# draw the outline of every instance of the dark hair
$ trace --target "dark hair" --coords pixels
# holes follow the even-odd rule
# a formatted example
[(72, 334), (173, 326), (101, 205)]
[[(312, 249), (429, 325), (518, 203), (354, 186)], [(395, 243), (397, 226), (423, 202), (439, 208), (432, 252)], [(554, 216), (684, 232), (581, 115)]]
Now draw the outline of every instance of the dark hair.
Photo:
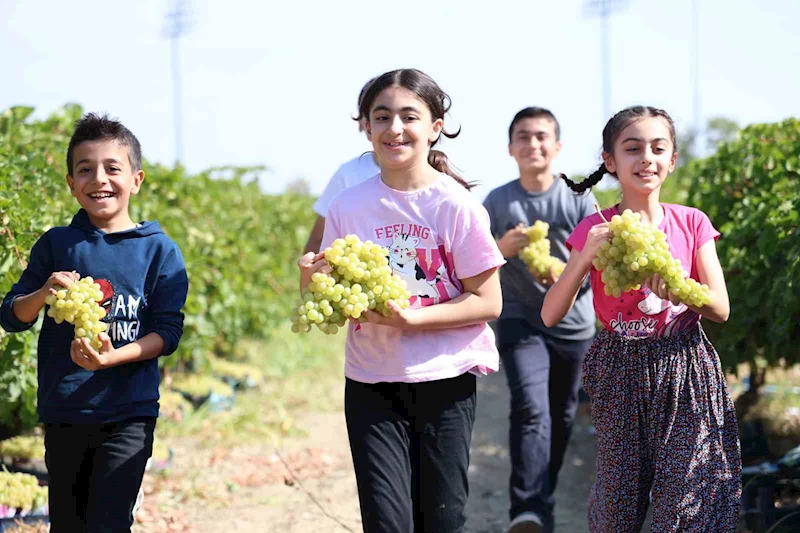
[[(363, 100), (365, 94), (371, 83), (375, 81), (376, 78), (372, 77), (369, 81), (366, 82), (360, 91), (359, 95), (358, 97), (357, 106), (360, 110), (362, 100)], [(358, 118), (354, 119), (358, 121)]]
[[(360, 99), (358, 119), (364, 119), (368, 120), (370, 111), (375, 100), (380, 93), (387, 88), (395, 86), (406, 89), (413, 93), (427, 105), (434, 120), (441, 119), (443, 120), (451, 105), (450, 97), (442, 90), (430, 76), (416, 69), (399, 69), (382, 74), (371, 81)], [(428, 158), (428, 163), (435, 169), (452, 177), (469, 191), (476, 184), (466, 182), (454, 169), (443, 152), (431, 149)], [(443, 129), (441, 134), (449, 138), (454, 138), (460, 133), (460, 129), (454, 133), (449, 133)], [(431, 144), (432, 148), (440, 140), (438, 139)]]
[(560, 125), (558, 121), (551, 111), (547, 109), (539, 107), (527, 107), (518, 112), (514, 117), (509, 127), (508, 133), (509, 137), (509, 143), (512, 143), (512, 136), (515, 125), (522, 120), (529, 118), (534, 118), (545, 117), (554, 123), (555, 129), (555, 136), (557, 141), (560, 140)]
[(131, 167), (134, 172), (141, 170), (141, 145), (132, 132), (119, 122), (110, 118), (106, 115), (100, 115), (93, 113), (88, 113), (77, 122), (68, 146), (67, 161), (68, 173), (73, 174), (73, 151), (80, 143), (99, 140), (112, 140), (128, 148), (128, 156)]
[[(656, 117), (664, 119), (667, 123), (669, 128), (674, 151), (677, 151), (675, 128), (674, 121), (665, 110), (649, 106), (631, 106), (620, 111), (609, 120), (603, 131), (603, 152), (613, 154), (614, 145), (620, 133), (630, 124), (643, 118)], [(592, 173), (579, 183), (575, 183), (564, 175), (561, 176), (570, 188), (577, 193), (581, 193), (589, 189), (600, 181), (605, 174), (616, 175), (608, 172), (604, 161), (597, 170)]]

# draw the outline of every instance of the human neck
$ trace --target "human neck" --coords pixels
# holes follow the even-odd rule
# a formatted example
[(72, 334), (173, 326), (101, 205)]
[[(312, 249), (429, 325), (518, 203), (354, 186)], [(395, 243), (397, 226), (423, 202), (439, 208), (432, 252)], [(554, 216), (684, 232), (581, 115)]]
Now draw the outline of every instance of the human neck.
[(429, 186), (438, 180), (440, 173), (425, 161), (415, 163), (408, 167), (395, 169), (387, 168), (381, 168), (381, 179), (386, 185), (395, 190), (403, 192), (411, 192), (425, 188)]
[(137, 225), (130, 217), (127, 212), (110, 219), (98, 219), (89, 214), (89, 219), (93, 225), (106, 233), (113, 233), (128, 230), (137, 227)]
[(529, 192), (542, 192), (548, 190), (553, 184), (555, 179), (549, 166), (546, 169), (542, 170), (534, 169), (530, 169), (520, 172), (520, 182), (523, 188), (524, 189)]
[(639, 195), (633, 194), (627, 195), (623, 194), (623, 197), (619, 205), (619, 211), (623, 212), (628, 209), (635, 213), (639, 213), (643, 222), (658, 226), (665, 216), (664, 210), (659, 201), (658, 191), (645, 195)]

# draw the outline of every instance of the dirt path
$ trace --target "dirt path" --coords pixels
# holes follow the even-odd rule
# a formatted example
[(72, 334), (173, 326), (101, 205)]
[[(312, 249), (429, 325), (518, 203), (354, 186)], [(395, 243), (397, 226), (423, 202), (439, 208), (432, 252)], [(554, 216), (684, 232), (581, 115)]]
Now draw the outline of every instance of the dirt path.
[[(148, 494), (142, 514), (145, 521), (135, 527), (134, 532), (189, 531), (199, 533), (229, 532), (332, 533), (360, 532), (360, 518), (355, 484), (341, 405), (330, 412), (313, 414), (296, 422), (308, 432), (307, 436), (287, 439), (279, 451), (266, 445), (227, 449), (200, 449), (190, 440), (171, 443), (177, 454), (172, 476), (147, 476)], [(474, 433), (470, 475), (471, 489), (467, 533), (502, 533), (507, 524), (509, 459), (506, 446), (508, 426), (508, 393), (503, 372), (479, 380), (478, 412)], [(589, 416), (582, 410), (575, 428), (557, 490), (556, 525), (558, 533), (586, 533), (586, 500), (594, 473), (594, 438), (588, 430)], [(287, 471), (287, 463), (301, 483), (296, 482)]]

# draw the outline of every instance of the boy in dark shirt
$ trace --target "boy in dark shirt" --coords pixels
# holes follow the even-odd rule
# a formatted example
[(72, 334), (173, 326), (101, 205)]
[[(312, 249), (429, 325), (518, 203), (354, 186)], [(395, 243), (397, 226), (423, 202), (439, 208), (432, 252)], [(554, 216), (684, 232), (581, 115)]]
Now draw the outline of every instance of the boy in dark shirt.
[(130, 196), (138, 193), (143, 181), (140, 143), (121, 123), (90, 113), (78, 122), (67, 152), (67, 183), (81, 207), (69, 226), (49, 229), (34, 245), (28, 267), (4, 299), (0, 308), (0, 325), (8, 332), (24, 331), (34, 325), (48, 295), (56, 293), (56, 286), (67, 287), (82, 277), (91, 276), (100, 287), (108, 331), (98, 334), (102, 345), (96, 350), (85, 338), (75, 339), (73, 325), (45, 316), (38, 343), (38, 415), (45, 428), (46, 463), (49, 475), (49, 501), (51, 533), (128, 533), (133, 523), (133, 510), (148, 458), (152, 451), (153, 435), (159, 408), (159, 374), (157, 357), (174, 353), (181, 338), (188, 281), (181, 252), (155, 221), (133, 222), (128, 212)]

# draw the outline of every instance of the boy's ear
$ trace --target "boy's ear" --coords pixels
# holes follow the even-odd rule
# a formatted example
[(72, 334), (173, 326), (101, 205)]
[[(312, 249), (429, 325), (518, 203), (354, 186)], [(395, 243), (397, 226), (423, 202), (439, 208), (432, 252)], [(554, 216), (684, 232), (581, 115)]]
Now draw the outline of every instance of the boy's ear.
[(141, 169), (133, 174), (133, 184), (131, 190), (131, 194), (137, 194), (139, 191), (142, 183), (144, 179), (145, 175), (144, 171)]
[(555, 148), (553, 155), (553, 157), (555, 157), (560, 154), (560, 152), (562, 148), (562, 144), (560, 140), (556, 140), (554, 144)]
[(67, 173), (65, 177), (71, 193), (74, 197), (74, 189), (73, 178), (70, 173)]

